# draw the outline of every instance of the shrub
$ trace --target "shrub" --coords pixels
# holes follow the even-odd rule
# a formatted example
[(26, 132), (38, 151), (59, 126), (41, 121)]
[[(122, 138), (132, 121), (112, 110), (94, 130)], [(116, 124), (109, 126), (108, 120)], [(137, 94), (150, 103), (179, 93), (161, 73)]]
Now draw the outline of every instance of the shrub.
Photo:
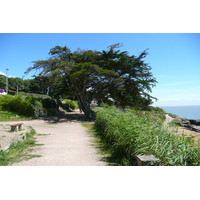
[(27, 109), (26, 107), (28, 106), (25, 101), (25, 100), (22, 96), (18, 95), (14, 96), (13, 97), (13, 98), (11, 102), (10, 101), (11, 108), (10, 106), (11, 111), (13, 111), (19, 114), (22, 114), (23, 115), (25, 110)]
[(29, 116), (38, 116), (40, 113), (40, 111), (45, 111), (47, 115), (57, 115), (59, 112), (58, 107), (59, 109), (59, 107), (55, 100), (54, 100), (50, 98), (46, 98), (44, 99), (40, 97), (37, 97), (29, 96), (25, 98), (20, 95), (10, 96), (12, 95), (3, 95), (1, 96), (0, 97), (0, 110), (4, 110), (14, 112), (20, 115)]
[(29, 115), (34, 116), (38, 116), (41, 110), (42, 111), (44, 110), (41, 100), (42, 102), (42, 98), (35, 98), (31, 96), (29, 96), (25, 98), (25, 102), (26, 101), (28, 106), (27, 107), (26, 114)]
[(145, 112), (138, 112), (134, 110), (127, 110), (126, 112), (122, 112), (118, 109), (114, 108), (102, 108), (98, 110), (95, 123), (96, 128), (103, 139), (109, 146), (112, 152), (113, 156), (118, 156), (122, 163), (125, 162), (132, 166), (134, 159), (137, 154), (146, 155), (152, 154), (161, 160), (161, 165), (174, 165), (199, 165), (200, 151), (197, 144), (196, 145), (191, 137), (180, 136), (174, 132), (169, 130), (162, 125), (162, 121), (157, 117), (157, 121), (153, 120), (151, 116)]
[(13, 96), (9, 95), (0, 95), (0, 110), (10, 110), (10, 104), (13, 99)]
[(9, 110), (15, 112), (20, 115), (29, 116), (37, 116), (36, 109), (37, 111), (37, 107), (35, 103), (35, 102), (29, 100), (31, 99), (24, 98), (20, 95), (16, 95), (14, 96), (13, 97), (11, 103), (10, 101), (10, 106)]
[(69, 99), (65, 99), (64, 101), (63, 99), (63, 103), (67, 108), (71, 108), (73, 110), (78, 109), (78, 103), (75, 101)]
[(42, 100), (42, 104), (44, 108), (47, 115), (53, 116), (58, 114), (59, 112), (58, 107), (59, 109), (59, 107), (55, 100), (54, 100), (50, 98), (46, 98)]

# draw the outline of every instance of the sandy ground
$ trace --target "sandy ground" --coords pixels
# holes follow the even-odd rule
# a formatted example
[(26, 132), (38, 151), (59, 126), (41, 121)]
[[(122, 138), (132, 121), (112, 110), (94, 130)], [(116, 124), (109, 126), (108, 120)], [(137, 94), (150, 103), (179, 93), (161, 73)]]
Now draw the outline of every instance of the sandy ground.
[[(102, 160), (101, 156), (97, 154), (97, 150), (95, 146), (92, 145), (92, 140), (91, 136), (87, 133), (87, 129), (82, 126), (80, 122), (85, 121), (83, 114), (79, 114), (78, 112), (73, 112), (68, 115), (68, 117), (57, 120), (58, 119), (50, 120), (37, 120), (19, 121), (24, 123), (24, 127), (31, 126), (35, 129), (38, 134), (36, 137), (37, 144), (45, 144), (41, 146), (34, 147), (33, 155), (40, 155), (43, 157), (38, 157), (27, 160), (13, 164), (13, 166), (103, 166), (107, 164)], [(0, 124), (7, 124), (7, 129), (9, 124), (13, 124), (16, 122), (0, 122)], [(7, 133), (8, 134), (19, 134), (17, 133)], [(7, 137), (3, 137), (4, 140)]]
[[(11, 122), (0, 122), (0, 150), (3, 149), (3, 150), (14, 140), (19, 137), (19, 135), (26, 132), (27, 131), (13, 132), (9, 132), (11, 129), (10, 125), (18, 123), (17, 122), (13, 122), (13, 121)], [(29, 128), (27, 127), (26, 127), (27, 129)]]
[[(193, 131), (190, 130), (186, 128), (180, 127), (178, 127), (177, 135), (178, 134), (180, 134), (181, 136), (181, 134), (193, 136), (195, 141), (198, 141), (196, 140), (200, 139), (200, 133)], [(164, 125), (168, 125), (166, 124), (169, 123), (174, 119), (167, 114), (166, 115), (166, 119), (164, 123)]]

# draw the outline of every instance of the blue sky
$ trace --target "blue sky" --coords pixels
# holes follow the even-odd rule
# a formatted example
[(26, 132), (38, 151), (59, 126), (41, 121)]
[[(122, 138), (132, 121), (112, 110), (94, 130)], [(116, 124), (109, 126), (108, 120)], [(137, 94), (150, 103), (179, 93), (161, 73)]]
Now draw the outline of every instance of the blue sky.
[[(106, 50), (108, 46), (117, 43), (123, 43), (123, 47), (119, 48), (123, 51), (128, 51), (130, 55), (139, 55), (143, 50), (148, 49), (149, 55), (144, 59), (152, 68), (152, 73), (158, 82), (156, 87), (154, 87), (152, 95), (158, 98), (160, 100), (154, 104), (155, 106), (178, 105), (200, 105), (200, 34), (196, 33), (0, 33), (0, 73), (5, 74), (6, 72), (6, 68), (9, 68), (8, 75), (22, 78), (26, 69), (32, 65), (32, 61), (40, 60), (49, 58), (48, 51), (56, 45), (63, 46), (67, 46), (73, 51), (80, 47), (81, 49), (102, 50)], [(33, 73), (28, 76), (24, 76), (25, 79), (30, 78)]]

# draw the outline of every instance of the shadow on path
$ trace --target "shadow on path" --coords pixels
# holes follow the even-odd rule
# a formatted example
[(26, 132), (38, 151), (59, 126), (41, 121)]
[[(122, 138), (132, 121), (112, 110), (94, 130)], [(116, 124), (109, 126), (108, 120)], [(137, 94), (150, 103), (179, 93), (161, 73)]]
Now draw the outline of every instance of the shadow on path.
[(74, 111), (72, 112), (68, 112), (59, 116), (53, 117), (48, 118), (50, 117), (48, 117), (44, 118), (45, 122), (52, 124), (62, 123), (71, 122), (75, 122), (79, 123), (86, 122), (93, 122), (93, 120), (86, 118), (84, 114), (79, 112), (80, 111)]

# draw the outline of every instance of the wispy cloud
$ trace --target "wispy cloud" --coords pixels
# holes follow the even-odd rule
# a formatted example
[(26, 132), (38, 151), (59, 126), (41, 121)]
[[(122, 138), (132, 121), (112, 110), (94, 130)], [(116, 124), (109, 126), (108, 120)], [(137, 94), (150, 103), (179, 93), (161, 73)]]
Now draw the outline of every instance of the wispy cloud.
[(5, 77), (5, 74), (4, 73), (0, 71), (0, 75), (4, 75)]
[[(158, 100), (155, 104), (159, 106), (160, 105), (200, 105), (200, 88), (199, 84), (189, 84), (193, 81), (185, 81), (183, 82), (179, 82), (166, 84), (166, 86), (168, 85), (168, 87), (159, 87), (153, 89), (152, 96), (154, 96), (159, 99)], [(186, 85), (179, 87), (177, 86), (184, 83), (184, 84)], [(195, 83), (199, 82), (194, 80), (193, 83), (195, 82)], [(169, 87), (170, 84), (171, 87)]]
[(200, 105), (200, 98), (198, 99), (191, 99), (187, 98), (189, 99), (159, 99), (157, 102), (153, 103), (153, 106), (179, 106), (194, 105)]
[[(16, 76), (10, 75), (7, 76), (10, 78), (16, 78)], [(6, 76), (4, 73), (0, 71), (0, 75)]]

